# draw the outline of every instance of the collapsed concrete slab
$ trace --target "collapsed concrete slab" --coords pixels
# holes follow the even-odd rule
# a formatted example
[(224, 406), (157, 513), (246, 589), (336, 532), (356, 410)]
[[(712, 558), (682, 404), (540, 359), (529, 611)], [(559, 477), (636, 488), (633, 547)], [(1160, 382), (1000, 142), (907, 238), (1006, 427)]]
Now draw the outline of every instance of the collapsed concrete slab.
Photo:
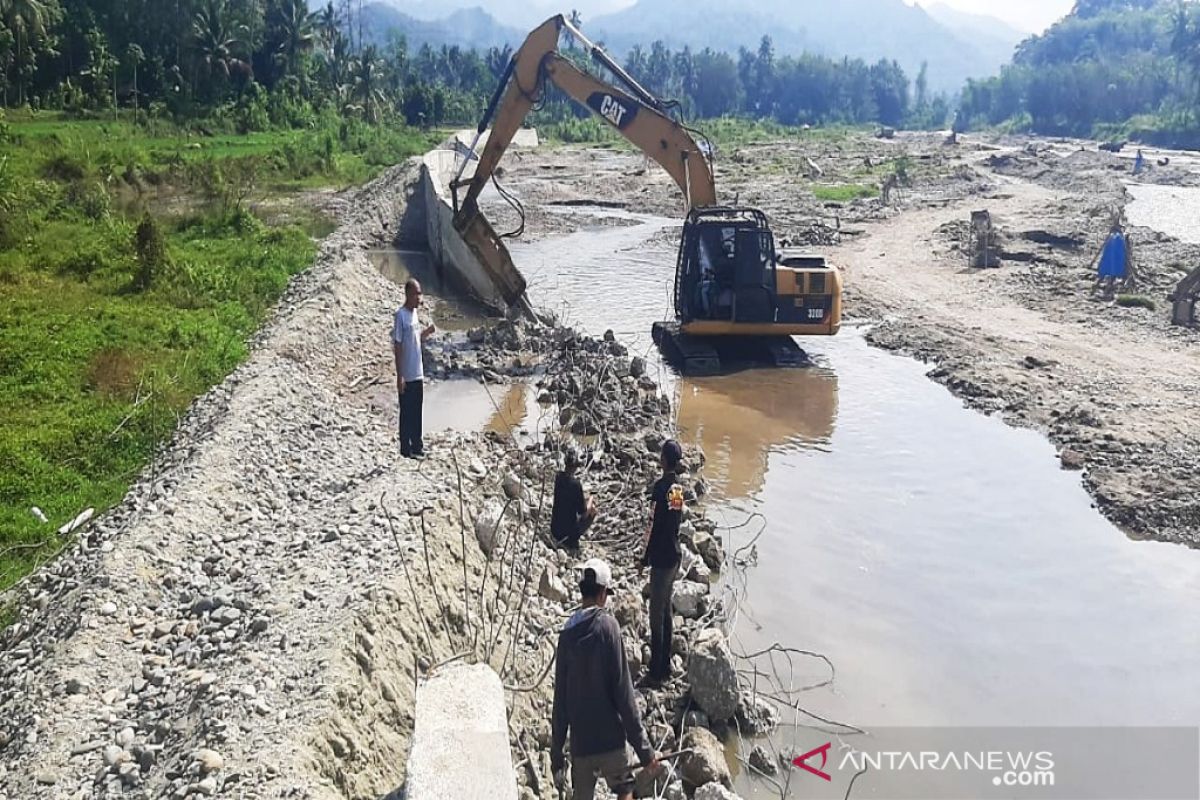
[[(462, 131), (452, 137), (439, 148), (428, 152), (423, 159), (421, 186), (428, 248), (437, 268), (451, 283), (483, 305), (501, 313), (507, 313), (514, 305), (525, 305), (525, 280), (513, 262), (503, 242), (482, 214), (476, 214), (460, 231), (455, 225), (455, 209), (451, 183), (462, 169), (464, 178), (470, 179), (477, 162), (472, 158), (467, 161), (474, 135), (474, 131)], [(518, 132), (511, 146), (534, 147), (538, 145), (537, 132), (529, 129)], [(475, 145), (475, 153), (481, 151), (487, 140), (486, 132)]]
[(458, 664), (441, 669), (418, 688), (416, 699), (416, 719), (407, 771), (406, 799), (414, 800), (517, 800), (517, 784), (510, 753), (504, 690), (500, 678), (489, 666)]

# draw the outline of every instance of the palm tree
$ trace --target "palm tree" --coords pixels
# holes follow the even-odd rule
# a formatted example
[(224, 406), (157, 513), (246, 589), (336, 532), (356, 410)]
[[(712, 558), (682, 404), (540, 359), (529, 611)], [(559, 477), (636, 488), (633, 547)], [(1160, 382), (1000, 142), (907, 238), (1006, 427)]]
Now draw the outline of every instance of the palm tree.
[(277, 26), (281, 38), (277, 55), (284, 68), (285, 75), (299, 74), (300, 55), (314, 48), (317, 14), (308, 12), (306, 0), (278, 0), (273, 8), (272, 22)]
[(0, 0), (0, 16), (11, 30), (22, 29), (35, 36), (43, 36), (49, 23), (53, 8), (47, 0)]
[(126, 49), (126, 56), (133, 68), (133, 91), (134, 113), (134, 124), (137, 124), (139, 100), (138, 87), (138, 70), (139, 66), (145, 59), (145, 55), (143, 49), (135, 43), (130, 43)]
[[(44, 38), (54, 13), (58, 10), (56, 5), (51, 5), (51, 0), (0, 0), (0, 18), (15, 35), (17, 48), (16, 56), (18, 65), (23, 61), (25, 47), (31, 46), (33, 40)], [(18, 66), (18, 102), (22, 105), (25, 101), (25, 75), (23, 70)]]
[(193, 46), (206, 68), (209, 77), (215, 75), (226, 81), (235, 69), (244, 69), (247, 65), (237, 57), (236, 52), (242, 45), (231, 29), (225, 0), (207, 0), (195, 17), (192, 32)]
[(361, 112), (368, 122), (376, 123), (381, 119), (383, 110), (390, 103), (385, 90), (385, 79), (386, 63), (379, 57), (376, 45), (368, 45), (352, 65), (353, 79), (351, 96), (354, 102), (354, 107)]
[(503, 74), (512, 58), (513, 50), (510, 45), (505, 44), (503, 48), (491, 47), (486, 53), (485, 58), (488, 68), (494, 78), (499, 79)]
[(324, 9), (318, 12), (317, 25), (320, 31), (322, 41), (326, 50), (331, 50), (340, 32), (339, 20), (332, 0), (330, 0)]
[[(582, 17), (579, 11), (573, 9), (570, 13), (568, 19), (571, 25), (576, 29), (580, 29), (582, 25)], [(575, 38), (572, 34), (568, 33), (568, 42), (570, 49), (575, 50)]]

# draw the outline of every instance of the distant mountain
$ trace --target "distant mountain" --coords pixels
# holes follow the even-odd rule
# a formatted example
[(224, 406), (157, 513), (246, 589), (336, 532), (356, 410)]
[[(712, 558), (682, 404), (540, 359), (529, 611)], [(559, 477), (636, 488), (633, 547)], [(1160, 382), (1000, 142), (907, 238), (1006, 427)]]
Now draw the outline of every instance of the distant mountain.
[(674, 47), (685, 45), (735, 51), (741, 46), (755, 48), (764, 33), (771, 35), (777, 54), (795, 54), (806, 50), (834, 57), (849, 56), (871, 61), (884, 58), (897, 60), (912, 79), (923, 62), (928, 62), (930, 87), (936, 91), (956, 92), (968, 77), (982, 77), (995, 73), (1009, 54), (1006, 44), (1002, 54), (994, 44), (986, 48), (941, 22), (919, 7), (907, 5), (903, 0), (761, 0), (752, 4), (739, 0), (639, 0), (632, 7), (586, 22), (585, 31), (618, 52), (659, 39)]
[(1010, 61), (1017, 45), (1027, 38), (1028, 34), (992, 16), (967, 13), (953, 8), (943, 3), (938, 3), (926, 8), (928, 14), (963, 41), (977, 49), (983, 59), (994, 65), (989, 72), (996, 73), (1002, 65)]
[[(995, 75), (1023, 36), (1002, 22), (938, 6), (928, 11), (900, 0), (756, 0), (638, 0), (634, 4), (612, 13), (584, 19), (584, 32), (621, 58), (634, 44), (646, 47), (659, 38), (672, 48), (714, 49), (735, 53), (740, 46), (756, 50), (763, 34), (771, 35), (776, 52), (784, 56), (810, 52), (833, 57), (850, 56), (872, 62), (882, 59), (897, 60), (912, 80), (926, 61), (930, 88), (936, 92), (956, 93), (968, 78)], [(384, 44), (392, 31), (404, 34), (412, 48), (425, 44), (484, 48), (506, 45), (518, 46), (532, 27), (554, 11), (553, 0), (374, 0), (363, 11), (369, 38)], [(591, 0), (591, 8), (611, 7), (620, 0)], [(486, 2), (490, 12), (476, 6), (456, 7), (456, 3)], [(571, 8), (589, 7), (572, 1)]]
[(386, 44), (394, 33), (406, 36), (410, 50), (414, 50), (425, 44), (436, 46), (446, 45), (480, 49), (509, 45), (517, 46), (527, 34), (520, 30), (502, 25), (492, 16), (481, 8), (475, 7), (456, 10), (444, 18), (433, 20), (419, 19), (399, 11), (391, 3), (373, 2), (363, 7), (363, 27), (367, 40), (379, 44)]
[(573, 10), (578, 10), (585, 22), (598, 15), (615, 10), (629, 4), (628, 0), (544, 0), (376, 0), (389, 4), (411, 17), (423, 20), (435, 20), (444, 18), (449, 12), (483, 4), (488, 12), (506, 25), (527, 31), (557, 13), (569, 14)]
[(994, 16), (965, 12), (954, 8), (944, 3), (939, 2), (925, 8), (926, 13), (931, 17), (956, 33), (979, 35), (1016, 44), (1031, 35)]

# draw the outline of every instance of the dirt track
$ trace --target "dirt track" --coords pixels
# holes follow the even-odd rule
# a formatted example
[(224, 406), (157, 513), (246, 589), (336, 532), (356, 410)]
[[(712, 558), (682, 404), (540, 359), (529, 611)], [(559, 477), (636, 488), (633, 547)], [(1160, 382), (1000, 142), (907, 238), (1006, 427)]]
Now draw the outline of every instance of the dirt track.
[[(1132, 233), (1143, 276), (1143, 291), (1159, 303), (1156, 312), (1089, 298), (1092, 278), (1089, 266), (1099, 246), (1112, 209), (1125, 200), (1119, 186), (1087, 196), (1074, 191), (1093, 184), (1072, 171), (1073, 184), (1068, 191), (1053, 185), (1062, 172), (1050, 168), (1041, 184), (1009, 177), (985, 203), (1008, 238), (1019, 240), (1033, 260), (992, 270), (966, 270), (965, 256), (947, 246), (945, 229), (965, 220), (978, 202), (915, 209), (868, 228), (865, 235), (839, 249), (856, 309), (887, 320), (870, 335), (875, 344), (908, 352), (937, 365), (931, 374), (978, 409), (1000, 412), (1010, 423), (1042, 429), (1062, 448), (1064, 465), (1086, 469), (1085, 482), (1101, 510), (1134, 536), (1200, 545), (1200, 501), (1195, 497), (1193, 466), (1200, 451), (1200, 357), (1198, 333), (1170, 327), (1164, 295), (1173, 282), (1175, 258), (1193, 264), (1200, 249), (1173, 242), (1141, 228)], [(1030, 231), (1046, 233), (1072, 246), (1030, 245)]]
[[(1110, 300), (1091, 299), (1091, 264), (1112, 219), (1128, 201), (1123, 182), (1131, 179), (1132, 152), (1119, 156), (1097, 151), (1094, 143), (1009, 140), (944, 145), (939, 135), (902, 135), (892, 142), (863, 136), (747, 146), (719, 154), (717, 176), (722, 198), (759, 206), (769, 213), (778, 236), (826, 253), (846, 269), (848, 315), (877, 322), (870, 339), (879, 346), (910, 354), (935, 365), (929, 374), (977, 409), (1044, 432), (1061, 448), (1065, 466), (1085, 469), (1085, 482), (1103, 513), (1133, 536), (1200, 545), (1200, 500), (1195, 497), (1193, 467), (1200, 458), (1200, 332), (1170, 326), (1166, 295), (1186, 270), (1200, 262), (1200, 249), (1141, 227), (1130, 230), (1141, 273), (1138, 291), (1157, 302), (1157, 310), (1118, 307)], [(504, 180), (527, 202), (530, 237), (594, 222), (585, 212), (546, 215), (543, 208), (599, 201), (641, 212), (679, 216), (679, 191), (643, 157), (627, 152), (562, 148), (525, 154), (510, 164)], [(901, 156), (911, 180), (889, 209), (877, 199), (822, 204), (810, 191), (815, 183), (878, 185)], [(988, 208), (997, 225), (1004, 266), (994, 270), (967, 270), (965, 248), (971, 211)], [(1200, 178), (1184, 154), (1152, 153), (1152, 161), (1168, 155), (1172, 165), (1152, 167), (1141, 182), (1195, 186)], [(804, 157), (818, 163), (825, 174), (809, 179)], [(504, 220), (507, 209), (495, 206), (488, 215)]]

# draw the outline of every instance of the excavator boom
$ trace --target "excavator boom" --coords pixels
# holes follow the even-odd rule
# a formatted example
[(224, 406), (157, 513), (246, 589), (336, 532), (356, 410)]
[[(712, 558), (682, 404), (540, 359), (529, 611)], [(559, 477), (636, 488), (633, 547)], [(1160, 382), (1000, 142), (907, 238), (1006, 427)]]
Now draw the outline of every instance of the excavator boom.
[[(580, 105), (587, 107), (665, 169), (682, 190), (688, 209), (717, 204), (712, 169), (707, 157), (685, 128), (666, 114), (662, 104), (560, 14), (546, 21), (531, 33), (514, 56), (477, 130), (480, 135), (491, 123), (491, 131), (473, 176), (457, 185), (467, 189), (457, 209), (456, 226), (463, 230), (478, 212), (477, 199), (525, 119), (544, 90), (547, 79)], [(567, 30), (626, 87), (623, 91), (583, 71), (557, 52), (561, 31)]]

